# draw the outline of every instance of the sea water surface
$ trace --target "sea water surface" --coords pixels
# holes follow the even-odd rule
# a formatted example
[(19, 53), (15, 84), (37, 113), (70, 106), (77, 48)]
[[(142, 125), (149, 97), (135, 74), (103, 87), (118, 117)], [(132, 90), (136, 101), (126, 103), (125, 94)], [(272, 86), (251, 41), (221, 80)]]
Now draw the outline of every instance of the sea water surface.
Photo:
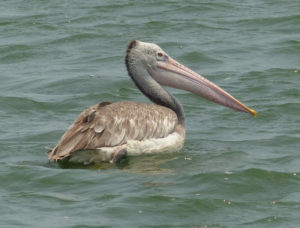
[[(300, 227), (300, 4), (298, 0), (272, 0), (157, 1), (40, 0), (2, 0), (0, 6), (0, 227)], [(217, 105), (184, 91), (169, 89), (182, 104), (186, 115), (186, 141), (184, 149), (179, 153), (173, 154), (133, 157), (117, 165), (104, 164), (92, 167), (72, 167), (62, 168), (55, 164), (49, 164), (45, 152), (54, 145), (80, 112), (90, 106), (103, 101), (113, 102), (123, 100), (149, 102), (138, 90), (127, 75), (124, 60), (127, 45), (133, 39), (156, 43), (175, 59), (219, 85), (243, 102), (258, 112), (257, 118)]]

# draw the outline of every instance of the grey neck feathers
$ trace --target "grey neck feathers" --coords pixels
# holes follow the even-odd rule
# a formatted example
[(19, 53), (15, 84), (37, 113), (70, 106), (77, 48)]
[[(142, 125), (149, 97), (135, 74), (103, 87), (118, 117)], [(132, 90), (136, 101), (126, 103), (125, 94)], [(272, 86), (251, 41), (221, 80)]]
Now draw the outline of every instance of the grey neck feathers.
[(176, 114), (178, 118), (179, 123), (184, 125), (185, 119), (182, 106), (181, 105), (177, 100), (154, 80), (150, 75), (146, 69), (142, 68), (139, 69), (133, 68), (130, 65), (127, 58), (126, 59), (126, 64), (128, 72), (135, 84), (143, 94), (149, 98), (150, 100), (156, 104), (172, 109)]

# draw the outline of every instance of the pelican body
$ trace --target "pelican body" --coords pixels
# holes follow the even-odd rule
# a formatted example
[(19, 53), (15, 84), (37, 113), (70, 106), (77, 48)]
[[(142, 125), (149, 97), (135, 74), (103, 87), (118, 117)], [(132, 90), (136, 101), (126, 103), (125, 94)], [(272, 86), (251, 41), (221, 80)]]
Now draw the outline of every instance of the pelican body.
[(256, 116), (256, 112), (243, 104), (219, 87), (202, 76), (182, 65), (172, 58), (156, 44), (132, 40), (128, 46), (125, 61), (128, 73), (131, 78), (139, 90), (155, 104), (149, 104), (127, 101), (113, 103), (105, 102), (92, 106), (81, 113), (61, 138), (57, 145), (47, 153), (50, 161), (68, 160), (70, 162), (82, 163), (86, 164), (102, 162), (116, 162), (125, 156), (170, 152), (175, 152), (181, 150), (184, 144), (185, 136), (185, 118), (181, 104), (167, 91), (162, 86), (167, 86), (188, 91), (219, 104), (241, 112), (249, 113)]

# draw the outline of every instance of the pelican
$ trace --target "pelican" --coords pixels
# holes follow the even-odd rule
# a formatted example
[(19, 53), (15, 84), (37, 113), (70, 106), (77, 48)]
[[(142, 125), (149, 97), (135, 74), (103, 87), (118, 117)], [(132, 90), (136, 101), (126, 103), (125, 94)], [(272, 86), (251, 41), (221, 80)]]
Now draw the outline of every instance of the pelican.
[(131, 78), (139, 90), (155, 104), (148, 104), (129, 101), (124, 101), (113, 103), (107, 102), (103, 102), (88, 108), (80, 114), (74, 122), (64, 134), (56, 146), (48, 152), (48, 157), (50, 161), (55, 161), (66, 160), (70, 162), (74, 162), (88, 164), (102, 162), (109, 162), (114, 163), (126, 156), (170, 152), (175, 152), (181, 150), (184, 144), (185, 136), (185, 118), (182, 106), (173, 96), (162, 87), (162, 85), (185, 90), (219, 104), (233, 109), (242, 112), (248, 113), (256, 116), (256, 111), (247, 107), (222, 89), (207, 79), (186, 67), (182, 65), (171, 57), (156, 44), (132, 40), (128, 46), (125, 61), (128, 73)]

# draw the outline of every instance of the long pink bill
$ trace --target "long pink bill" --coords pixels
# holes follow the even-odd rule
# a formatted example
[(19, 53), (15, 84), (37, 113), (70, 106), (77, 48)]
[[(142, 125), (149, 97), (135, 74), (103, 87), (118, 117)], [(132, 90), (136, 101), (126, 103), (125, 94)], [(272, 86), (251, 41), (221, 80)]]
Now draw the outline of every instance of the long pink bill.
[(155, 79), (162, 84), (168, 86), (189, 91), (221, 105), (226, 106), (233, 109), (238, 111), (243, 112), (249, 113), (256, 117), (257, 114), (255, 110), (249, 108), (236, 99), (228, 93), (212, 82), (188, 68), (179, 63), (175, 60), (169, 57), (164, 61), (158, 61), (157, 66), (160, 70), (159, 75), (155, 75)]

